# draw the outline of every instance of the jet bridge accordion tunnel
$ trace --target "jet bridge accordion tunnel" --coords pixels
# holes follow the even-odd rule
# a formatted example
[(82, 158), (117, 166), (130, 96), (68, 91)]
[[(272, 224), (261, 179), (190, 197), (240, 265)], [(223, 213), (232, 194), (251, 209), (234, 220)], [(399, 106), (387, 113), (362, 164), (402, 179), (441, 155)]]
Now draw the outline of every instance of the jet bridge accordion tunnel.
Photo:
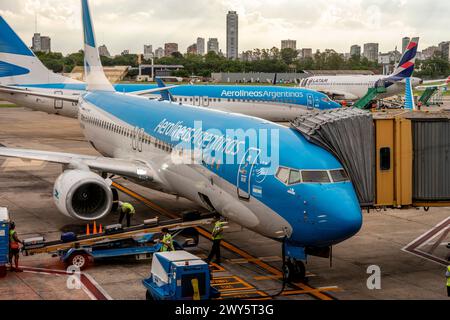
[(299, 131), (307, 140), (326, 149), (336, 156), (343, 165), (354, 185), (361, 207), (374, 208), (386, 207), (405, 208), (413, 206), (419, 207), (450, 206), (450, 112), (446, 111), (429, 112), (419, 111), (391, 110), (371, 112), (353, 108), (345, 108), (332, 110), (319, 111), (301, 116), (291, 123), (292, 127)]

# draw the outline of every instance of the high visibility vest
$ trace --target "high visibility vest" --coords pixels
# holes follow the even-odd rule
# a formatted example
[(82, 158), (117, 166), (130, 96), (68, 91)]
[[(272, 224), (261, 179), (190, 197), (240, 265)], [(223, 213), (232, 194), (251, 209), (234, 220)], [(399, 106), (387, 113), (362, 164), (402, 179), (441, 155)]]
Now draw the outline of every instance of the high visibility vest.
[(9, 239), (10, 243), (16, 243), (16, 241), (14, 237), (14, 234), (17, 232), (14, 230), (9, 230)]
[(168, 233), (164, 235), (162, 241), (163, 245), (161, 249), (162, 252), (170, 251), (174, 251), (174, 249), (172, 235)]
[(214, 228), (212, 232), (212, 236), (213, 240), (219, 240), (223, 239), (223, 228), (224, 223), (220, 221), (217, 221), (215, 224)]
[(450, 266), (447, 266), (447, 270), (446, 274), (447, 280), (447, 284), (446, 282), (447, 287), (450, 287)]
[(129, 210), (129, 214), (131, 215), (135, 214), (135, 210), (133, 206), (129, 203), (123, 203), (121, 209), (122, 207), (122, 211), (125, 211), (127, 209)]

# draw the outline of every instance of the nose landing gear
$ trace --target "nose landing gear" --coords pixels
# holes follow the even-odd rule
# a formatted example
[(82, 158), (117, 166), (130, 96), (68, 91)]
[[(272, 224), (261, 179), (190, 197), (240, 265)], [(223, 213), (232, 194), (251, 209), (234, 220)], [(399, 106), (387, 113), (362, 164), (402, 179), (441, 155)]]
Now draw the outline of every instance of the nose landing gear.
[(285, 278), (287, 282), (301, 282), (305, 281), (306, 277), (306, 269), (304, 263), (301, 261), (290, 258), (287, 258), (287, 259), (283, 266), (283, 270), (284, 278)]

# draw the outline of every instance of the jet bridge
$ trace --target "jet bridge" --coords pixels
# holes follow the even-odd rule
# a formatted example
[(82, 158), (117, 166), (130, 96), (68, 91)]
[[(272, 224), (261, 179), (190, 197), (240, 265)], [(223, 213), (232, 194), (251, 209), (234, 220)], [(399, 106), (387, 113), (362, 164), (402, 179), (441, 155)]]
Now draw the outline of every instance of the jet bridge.
[(318, 111), (300, 116), (290, 124), (311, 142), (331, 152), (343, 165), (354, 185), (361, 206), (378, 208), (389, 207), (401, 208), (416, 207), (450, 206), (450, 163), (449, 159), (450, 141), (450, 112), (442, 110), (434, 112), (426, 111), (388, 110), (373, 112), (365, 111), (355, 108)]
[(352, 181), (355, 187), (361, 206), (366, 207), (374, 205), (375, 183), (375, 174), (374, 125), (372, 115), (370, 112), (363, 111), (357, 108), (342, 108), (315, 112), (303, 115), (294, 120), (291, 125), (303, 135), (307, 139), (313, 143), (322, 147), (329, 151), (341, 162)]

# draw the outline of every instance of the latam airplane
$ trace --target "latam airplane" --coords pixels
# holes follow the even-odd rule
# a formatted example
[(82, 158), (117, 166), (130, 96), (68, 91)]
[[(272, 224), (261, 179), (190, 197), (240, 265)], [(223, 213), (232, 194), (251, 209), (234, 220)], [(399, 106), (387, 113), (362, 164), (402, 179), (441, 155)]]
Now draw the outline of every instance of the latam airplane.
[(365, 96), (369, 89), (374, 87), (382, 81), (387, 89), (386, 93), (380, 95), (380, 99), (396, 95), (401, 94), (405, 91), (405, 78), (411, 78), (413, 88), (422, 83), (422, 79), (411, 77), (414, 70), (419, 38), (413, 38), (410, 42), (397, 67), (391, 75), (354, 75), (332, 76), (315, 76), (306, 78), (300, 81), (300, 87), (312, 89), (325, 93), (334, 100), (357, 100)]
[[(66, 216), (87, 221), (100, 219), (111, 212), (113, 198), (110, 181), (97, 173), (120, 175), (146, 187), (159, 190), (186, 198), (239, 224), (262, 235), (282, 242), (286, 258), (285, 269), (286, 275), (304, 276), (304, 262), (308, 253), (326, 249), (355, 235), (362, 225), (361, 209), (353, 186), (347, 177), (340, 162), (329, 152), (309, 142), (295, 130), (258, 118), (172, 102), (155, 100), (117, 92), (104, 75), (96, 44), (87, 0), (82, 0), (87, 91), (80, 96), (63, 98), (80, 104), (78, 118), (85, 137), (104, 157), (11, 148), (0, 148), (0, 156), (39, 160), (62, 164), (65, 171), (56, 179), (53, 195), (57, 208)], [(55, 95), (29, 91), (39, 97), (51, 97)]]
[[(325, 94), (308, 89), (291, 87), (269, 86), (234, 86), (212, 85), (182, 85), (169, 89), (175, 101), (187, 104), (201, 106), (224, 111), (240, 113), (273, 121), (287, 121), (292, 120), (311, 109), (325, 109), (340, 108), (339, 104), (329, 99)], [(1, 16), (0, 19), (0, 85), (9, 87), (0, 89), (0, 98), (25, 107), (44, 112), (70, 117), (77, 117), (79, 106), (75, 103), (68, 103), (64, 99), (38, 98), (29, 96), (24, 91), (31, 90), (65, 96), (81, 95), (86, 89), (86, 84), (54, 73), (49, 71), (17, 35)], [(144, 94), (153, 98), (160, 97), (157, 85), (119, 84), (114, 86), (118, 92)]]

